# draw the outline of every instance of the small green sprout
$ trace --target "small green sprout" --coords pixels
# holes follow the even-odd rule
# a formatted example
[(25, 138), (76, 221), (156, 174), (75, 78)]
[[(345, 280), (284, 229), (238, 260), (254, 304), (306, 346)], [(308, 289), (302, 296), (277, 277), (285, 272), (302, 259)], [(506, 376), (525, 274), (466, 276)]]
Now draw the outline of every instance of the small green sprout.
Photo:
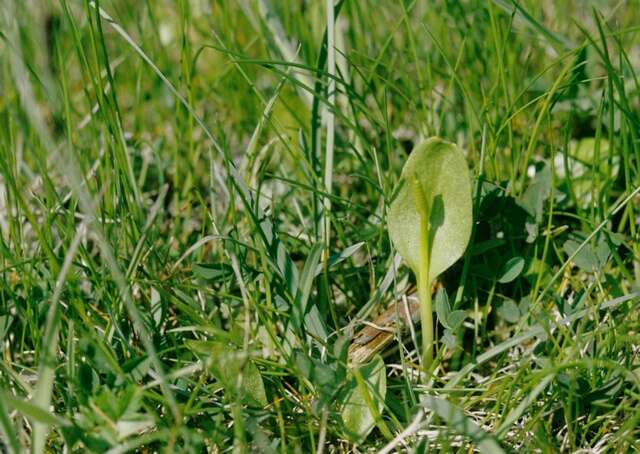
[(464, 154), (457, 146), (438, 138), (430, 138), (415, 147), (404, 166), (401, 177), (401, 186), (396, 197), (390, 207), (388, 224), (391, 240), (400, 254), (416, 275), (421, 311), (423, 368), (428, 369), (433, 361), (434, 345), (434, 334), (430, 286), (435, 278), (456, 262), (465, 251), (471, 234), (472, 218), (471, 184)]

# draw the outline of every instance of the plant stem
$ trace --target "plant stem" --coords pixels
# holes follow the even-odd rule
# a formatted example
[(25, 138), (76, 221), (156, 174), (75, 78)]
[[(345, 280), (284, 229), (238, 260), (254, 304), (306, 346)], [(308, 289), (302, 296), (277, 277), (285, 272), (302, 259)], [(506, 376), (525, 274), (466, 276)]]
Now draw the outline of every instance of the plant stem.
[(418, 180), (414, 177), (412, 184), (415, 205), (420, 217), (420, 261), (418, 270), (414, 270), (416, 274), (420, 307), (422, 332), (423, 346), (423, 367), (426, 372), (431, 365), (433, 358), (433, 352), (434, 334), (432, 308), (430, 285), (430, 255), (431, 251), (430, 238), (430, 205)]
[[(423, 345), (423, 367), (426, 372), (431, 365), (433, 358), (434, 331), (433, 324), (432, 303), (429, 278), (430, 252), (429, 235), (426, 233), (421, 237), (420, 246), (420, 271), (417, 276), (418, 280), (418, 293), (420, 304)], [(421, 231), (428, 232), (428, 219), (421, 218)]]

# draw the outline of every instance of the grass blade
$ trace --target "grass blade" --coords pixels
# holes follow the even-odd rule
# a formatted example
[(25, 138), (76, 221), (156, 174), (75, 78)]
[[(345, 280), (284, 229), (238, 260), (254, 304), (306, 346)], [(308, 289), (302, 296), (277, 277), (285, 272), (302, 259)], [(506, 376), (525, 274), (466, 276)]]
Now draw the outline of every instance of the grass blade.
[(505, 452), (501, 447), (494, 437), (486, 432), (473, 421), (465, 415), (463, 411), (442, 397), (426, 396), (422, 399), (421, 403), (425, 408), (433, 411), (441, 418), (456, 432), (470, 438), (475, 444), (478, 451), (484, 454), (500, 454)]

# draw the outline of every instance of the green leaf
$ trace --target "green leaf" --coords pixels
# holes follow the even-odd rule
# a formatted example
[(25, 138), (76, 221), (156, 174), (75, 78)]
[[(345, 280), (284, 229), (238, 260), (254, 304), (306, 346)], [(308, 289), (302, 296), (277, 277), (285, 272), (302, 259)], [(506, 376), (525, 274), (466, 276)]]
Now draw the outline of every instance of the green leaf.
[(151, 290), (150, 307), (150, 311), (154, 321), (156, 327), (160, 327), (162, 323), (163, 315), (163, 307), (161, 299), (160, 294), (156, 288), (152, 287)]
[(299, 279), (299, 287), (295, 296), (295, 302), (292, 312), (292, 319), (297, 330), (302, 334), (301, 328), (304, 324), (311, 332), (317, 336), (326, 336), (326, 332), (319, 313), (317, 310), (312, 313), (309, 311), (316, 306), (309, 307), (308, 304), (314, 280), (316, 276), (315, 271), (320, 261), (323, 248), (323, 244), (320, 241), (312, 246)]
[(243, 375), (242, 387), (243, 397), (246, 402), (252, 405), (266, 406), (268, 402), (264, 385), (261, 375), (258, 369), (252, 361), (247, 361), (244, 366), (241, 372)]
[[(203, 357), (211, 357), (212, 361), (210, 369), (215, 378), (219, 381), (232, 398), (237, 395), (245, 404), (260, 407), (266, 406), (268, 402), (262, 378), (258, 369), (252, 361), (239, 349), (231, 345), (220, 342), (210, 341), (188, 341), (187, 344), (191, 350)], [(239, 374), (242, 375), (242, 385), (240, 389), (237, 388)]]
[(511, 282), (517, 278), (521, 274), (524, 269), (525, 263), (525, 258), (517, 256), (508, 260), (503, 266), (500, 272), (498, 280), (499, 283), (507, 283)]
[(551, 194), (552, 180), (550, 167), (543, 163), (541, 168), (537, 170), (534, 178), (518, 201), (518, 204), (529, 214), (537, 225), (541, 222), (544, 212), (544, 204)]
[(313, 282), (316, 275), (315, 271), (320, 261), (323, 248), (323, 244), (319, 242), (312, 246), (301, 274), (300, 275), (299, 287), (296, 296), (296, 304), (300, 305), (300, 309), (303, 315), (306, 313), (306, 308), (308, 299), (311, 292)]
[[(328, 262), (328, 268), (330, 269), (336, 265), (340, 263), (354, 255), (366, 242), (359, 242), (346, 248), (339, 253), (330, 256)], [(324, 266), (321, 262), (316, 267), (315, 274), (316, 276), (320, 275), (323, 271)]]
[(503, 303), (498, 310), (498, 315), (507, 321), (511, 323), (515, 323), (519, 321), (520, 317), (520, 311), (517, 304), (513, 301), (508, 299), (503, 302)]
[[(423, 142), (415, 147), (404, 166), (401, 177), (401, 186), (395, 199), (390, 206), (388, 223), (391, 240), (399, 253), (417, 275), (419, 275), (420, 257), (420, 240), (422, 236), (428, 234), (433, 236), (430, 260), (428, 283), (460, 259), (465, 250), (471, 233), (472, 219), (471, 185), (466, 160), (463, 153), (456, 145), (434, 137)], [(419, 215), (411, 186), (415, 180), (420, 184), (427, 203), (431, 206), (431, 223), (435, 230), (431, 232), (420, 232), (420, 215)], [(438, 212), (439, 219), (434, 223), (434, 211)]]
[(543, 163), (539, 165), (534, 178), (517, 202), (519, 206), (525, 210), (529, 216), (525, 224), (525, 228), (527, 235), (526, 243), (532, 243), (538, 236), (538, 227), (542, 220), (544, 213), (544, 207), (547, 200), (551, 196), (552, 181), (551, 172), (548, 165)]
[(1, 391), (0, 392), (0, 439), (5, 440), (7, 444), (5, 447), (8, 453), (18, 453), (22, 452), (21, 446), (16, 435), (13, 421), (9, 415), (9, 411), (5, 405), (5, 401)]
[(205, 264), (207, 263), (197, 263), (193, 265), (193, 271), (195, 275), (203, 279), (210, 280), (219, 279), (221, 280), (233, 274), (233, 270), (231, 266), (227, 264), (219, 263)]
[(611, 249), (604, 235), (599, 235), (594, 239), (592, 243), (586, 244), (579, 251), (577, 250), (586, 238), (587, 234), (580, 232), (576, 232), (569, 235), (569, 239), (563, 244), (563, 249), (569, 257), (578, 251), (572, 261), (579, 267), (586, 272), (593, 272), (602, 268), (607, 262), (611, 255)]
[(450, 328), (452, 332), (456, 332), (462, 324), (465, 319), (466, 319), (467, 315), (466, 311), (459, 310), (455, 310), (450, 313), (447, 318), (447, 324), (449, 328)]
[(435, 309), (438, 319), (442, 325), (446, 328), (450, 328), (448, 323), (448, 319), (451, 309), (447, 294), (445, 289), (441, 287), (436, 294), (434, 302)]
[(443, 334), (442, 339), (443, 344), (452, 349), (459, 345), (458, 339), (457, 337), (451, 329), (445, 329)]
[[(592, 272), (600, 268), (598, 258), (592, 249), (587, 244), (576, 254), (573, 260), (574, 263), (583, 270), (588, 272)], [(572, 239), (568, 239), (563, 245), (563, 249), (568, 256), (572, 256), (577, 251), (581, 244), (582, 243)]]
[(372, 361), (358, 368), (365, 385), (365, 389), (358, 385), (356, 378), (352, 376), (347, 392), (343, 399), (343, 405), (341, 413), (342, 419), (350, 437), (355, 443), (362, 443), (374, 427), (377, 421), (383, 424), (380, 415), (382, 411), (386, 394), (386, 373), (384, 361), (377, 354)]
[(37, 422), (46, 425), (51, 426), (66, 427), (72, 425), (69, 421), (62, 417), (43, 409), (39, 406), (31, 401), (24, 400), (9, 393), (5, 392), (0, 394), (0, 396), (9, 407), (12, 407), (27, 417), (33, 422)]
[(304, 324), (307, 331), (310, 334), (321, 340), (327, 340), (328, 334), (325, 325), (322, 319), (321, 314), (317, 306), (313, 305), (308, 311), (304, 318)]
[(5, 334), (8, 333), (9, 327), (11, 326), (13, 319), (14, 318), (9, 315), (4, 315), (0, 316), (0, 339), (6, 339)]
[(317, 359), (309, 357), (308, 354), (301, 351), (295, 351), (293, 355), (294, 361), (299, 371), (312, 383), (322, 402), (326, 403), (335, 397), (335, 392), (338, 386), (337, 373), (335, 369), (335, 364), (327, 364)]

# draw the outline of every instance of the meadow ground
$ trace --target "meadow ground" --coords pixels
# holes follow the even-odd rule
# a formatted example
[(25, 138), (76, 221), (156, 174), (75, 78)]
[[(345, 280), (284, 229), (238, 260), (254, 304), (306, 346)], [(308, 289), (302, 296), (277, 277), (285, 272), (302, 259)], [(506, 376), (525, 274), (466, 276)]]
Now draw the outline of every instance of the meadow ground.
[[(640, 435), (640, 96), (640, 4), (635, 0), (460, 0), (347, 0), (333, 1), (275, 0), (1, 0), (0, 13), (0, 451), (15, 452), (369, 452), (637, 452)], [(433, 135), (455, 143), (465, 154), (473, 202), (472, 234), (464, 256), (438, 278), (434, 299), (436, 357), (427, 373), (420, 365), (421, 330), (400, 330), (401, 302), (414, 292), (416, 279), (389, 241), (388, 216), (404, 162), (415, 145)], [(371, 352), (363, 365), (348, 364), (353, 336), (391, 306), (387, 346)], [(443, 180), (458, 181), (466, 175), (443, 168)]]

